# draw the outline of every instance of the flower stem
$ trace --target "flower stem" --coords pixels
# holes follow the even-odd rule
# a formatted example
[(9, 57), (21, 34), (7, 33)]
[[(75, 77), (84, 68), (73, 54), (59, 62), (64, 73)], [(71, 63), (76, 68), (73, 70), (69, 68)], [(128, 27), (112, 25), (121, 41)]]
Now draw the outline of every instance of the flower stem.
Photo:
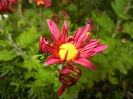
[[(117, 30), (118, 30), (123, 20), (122, 20), (118, 18), (117, 21), (115, 30), (113, 35), (111, 36), (114, 38), (118, 32)], [(123, 15), (127, 14), (128, 11), (131, 7), (131, 3), (132, 2), (128, 1), (127, 5), (124, 11), (123, 10)]]
[(0, 32), (3, 33), (3, 15), (0, 15)]
[(7, 36), (8, 42), (14, 49), (15, 49), (17, 54), (23, 56), (28, 56), (25, 51), (21, 50), (23, 49), (15, 43), (12, 38), (11, 35), (9, 35)]

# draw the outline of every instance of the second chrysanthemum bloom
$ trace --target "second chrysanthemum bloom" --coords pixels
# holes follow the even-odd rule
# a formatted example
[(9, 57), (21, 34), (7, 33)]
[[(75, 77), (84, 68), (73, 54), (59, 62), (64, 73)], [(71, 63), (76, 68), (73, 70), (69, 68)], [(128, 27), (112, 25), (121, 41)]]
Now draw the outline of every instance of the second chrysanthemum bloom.
[(36, 4), (41, 7), (44, 6), (49, 7), (53, 4), (51, 2), (53, 1), (51, 0), (33, 0), (35, 3)]
[(60, 33), (54, 21), (48, 20), (48, 24), (51, 34), (51, 38), (52, 36), (53, 41), (51, 44), (49, 40), (45, 39), (47, 38), (40, 37), (40, 51), (44, 52), (48, 52), (52, 54), (52, 55), (47, 58), (45, 62), (45, 64), (46, 66), (51, 65), (57, 63), (64, 63), (62, 62), (70, 63), (74, 63), (79, 64), (92, 70), (94, 70), (97, 68), (86, 58), (89, 58), (95, 55), (97, 55), (95, 54), (104, 50), (109, 46), (105, 45), (101, 45), (100, 43), (100, 40), (94, 39), (89, 40), (91, 33), (87, 33), (89, 30), (90, 32), (90, 25), (88, 24), (82, 28), (79, 28), (74, 34), (74, 36), (68, 36), (68, 28), (67, 21), (65, 21), (61, 31)]

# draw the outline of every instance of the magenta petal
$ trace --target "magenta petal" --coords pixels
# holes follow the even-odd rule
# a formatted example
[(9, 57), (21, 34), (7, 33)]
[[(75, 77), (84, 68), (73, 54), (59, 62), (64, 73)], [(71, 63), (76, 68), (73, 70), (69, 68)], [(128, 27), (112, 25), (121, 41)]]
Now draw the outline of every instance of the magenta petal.
[(67, 40), (68, 32), (68, 28), (67, 21), (64, 21), (64, 24), (62, 28), (60, 39), (61, 43), (63, 43)]
[(82, 29), (83, 28), (78, 28), (78, 29), (74, 34), (74, 38), (77, 39), (78, 39), (81, 33)]
[(96, 67), (88, 60), (84, 58), (80, 58), (76, 60), (73, 60), (74, 63), (79, 64), (92, 70), (96, 70)]
[(77, 43), (81, 41), (88, 31), (89, 29), (90, 24), (89, 26), (89, 24), (87, 25), (83, 28), (82, 27), (82, 32), (80, 32), (80, 37), (79, 35), (78, 39)]
[(59, 89), (58, 92), (58, 96), (61, 96), (65, 90), (65, 89), (67, 86), (66, 85), (62, 85)]
[(62, 69), (60, 73), (63, 74), (69, 74), (74, 71), (71, 70), (69, 69)]
[(49, 28), (51, 32), (51, 35), (54, 41), (58, 41), (59, 40), (59, 36), (60, 36), (58, 28), (56, 24), (54, 24), (56, 23), (50, 20), (47, 20)]
[(89, 33), (91, 34), (86, 34), (88, 35), (84, 37), (82, 41), (82, 42), (86, 42), (91, 36), (93, 34)]
[(39, 46), (40, 51), (46, 53), (44, 52), (49, 52), (47, 47), (51, 46), (49, 45), (50, 41), (42, 37), (40, 37)]
[(107, 48), (109, 47), (106, 45), (100, 45), (98, 46), (97, 47), (93, 49), (93, 51), (100, 52), (106, 49)]
[(48, 7), (52, 6), (52, 3), (48, 2), (45, 2), (45, 6)]
[(60, 59), (59, 59), (54, 56), (49, 56), (46, 60), (44, 64), (45, 64), (45, 66), (51, 65), (56, 63), (60, 62)]
[(88, 53), (84, 52), (82, 53), (81, 51), (80, 57), (83, 58), (88, 58), (92, 57), (96, 55), (96, 53), (97, 52), (93, 51)]
[(91, 40), (83, 47), (88, 48), (93, 48), (97, 46), (99, 44), (100, 40), (94, 39)]

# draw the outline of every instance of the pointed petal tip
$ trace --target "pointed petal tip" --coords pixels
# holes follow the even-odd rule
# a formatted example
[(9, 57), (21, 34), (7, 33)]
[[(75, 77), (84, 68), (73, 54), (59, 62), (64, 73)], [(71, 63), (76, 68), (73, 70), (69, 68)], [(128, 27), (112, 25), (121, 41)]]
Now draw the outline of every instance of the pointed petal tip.
[(54, 21), (51, 21), (53, 20), (48, 19), (47, 18), (47, 23), (49, 24)]
[(77, 59), (79, 60), (73, 60), (74, 63), (79, 64), (87, 68), (92, 70), (96, 70), (96, 68), (88, 59), (82, 58)]
[(65, 90), (65, 89), (67, 86), (66, 85), (62, 85), (59, 89), (58, 92), (58, 96), (61, 96)]
[(47, 22), (52, 21), (49, 19), (47, 19)]
[(105, 45), (105, 49), (109, 48), (108, 47), (108, 45)]
[[(91, 70), (96, 70), (97, 68), (96, 67), (91, 68)], [(90, 68), (89, 69), (90, 69)]]

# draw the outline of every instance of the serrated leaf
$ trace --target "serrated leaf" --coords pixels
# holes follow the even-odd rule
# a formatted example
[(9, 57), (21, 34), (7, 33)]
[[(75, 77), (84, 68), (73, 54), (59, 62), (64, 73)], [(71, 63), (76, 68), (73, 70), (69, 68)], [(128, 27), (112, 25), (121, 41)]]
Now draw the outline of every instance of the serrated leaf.
[(53, 12), (51, 9), (45, 9), (43, 13), (45, 16), (48, 16), (54, 13)]
[(6, 41), (2, 40), (0, 40), (0, 47), (4, 47), (8, 45), (8, 43)]
[(61, 97), (61, 98), (66, 99), (74, 99), (78, 98), (78, 96), (79, 88), (76, 86), (72, 86), (74, 87), (67, 88)]
[(66, 8), (70, 11), (77, 11), (78, 8), (77, 7), (75, 4), (71, 4)]
[(16, 41), (22, 48), (26, 48), (27, 47), (31, 44), (35, 44), (34, 43), (37, 39), (39, 37), (39, 33), (38, 35), (37, 31), (35, 27), (31, 27), (26, 31), (22, 32), (19, 37), (17, 37)]
[(119, 18), (125, 19), (129, 19), (132, 17), (126, 13), (128, 12), (124, 12), (128, 9), (126, 8), (129, 7), (130, 0), (115, 0), (115, 1), (111, 3), (113, 9)]
[(16, 53), (15, 55), (14, 52), (5, 50), (1, 50), (0, 53), (0, 61), (7, 61), (11, 60), (16, 57)]
[(104, 12), (101, 16), (97, 17), (95, 17), (96, 20), (98, 24), (102, 27), (104, 31), (111, 32), (112, 32), (112, 28), (114, 27), (114, 23), (112, 19), (111, 21), (111, 18), (105, 13)]
[(122, 25), (125, 27), (123, 31), (121, 32), (125, 32), (131, 35), (132, 39), (133, 37), (133, 21), (129, 22), (126, 22), (126, 23)]
[(36, 74), (35, 73), (35, 78), (41, 80), (43, 82), (45, 82), (54, 83), (55, 77), (54, 73), (50, 71), (41, 69), (40, 68)]
[(37, 70), (38, 69), (40, 64), (39, 65), (39, 60), (36, 59), (36, 57), (32, 57), (29, 59), (26, 58), (24, 61), (24, 65), (23, 65), (26, 69), (30, 70), (34, 69)]
[(110, 84), (111, 83), (115, 85), (117, 85), (119, 82), (117, 78), (115, 77), (109, 77)]

